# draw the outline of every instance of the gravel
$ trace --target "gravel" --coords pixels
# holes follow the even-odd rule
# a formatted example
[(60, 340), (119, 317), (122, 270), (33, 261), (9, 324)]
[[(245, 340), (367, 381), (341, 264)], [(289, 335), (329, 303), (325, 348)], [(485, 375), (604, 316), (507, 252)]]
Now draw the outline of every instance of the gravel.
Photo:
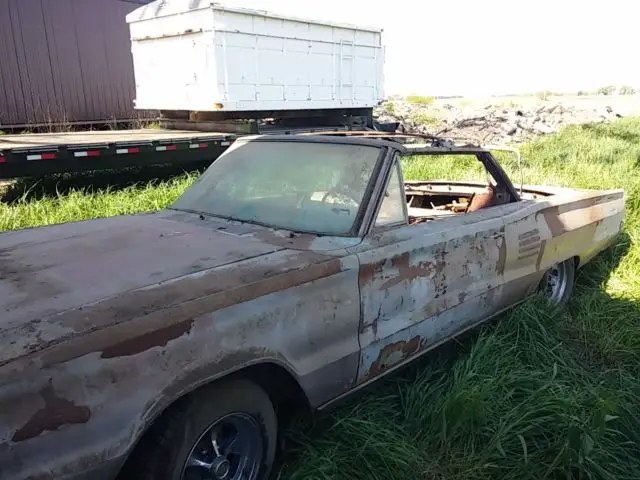
[(399, 101), (388, 102), (379, 108), (377, 112), (379, 123), (400, 122), (398, 130), (405, 133), (438, 134), (450, 138), (473, 141), (485, 144), (518, 144), (541, 136), (553, 134), (566, 125), (610, 122), (623, 116), (608, 106), (589, 108), (559, 103), (551, 103), (546, 105), (510, 106), (488, 104), (481, 106), (458, 106), (446, 103), (438, 106), (411, 104)]

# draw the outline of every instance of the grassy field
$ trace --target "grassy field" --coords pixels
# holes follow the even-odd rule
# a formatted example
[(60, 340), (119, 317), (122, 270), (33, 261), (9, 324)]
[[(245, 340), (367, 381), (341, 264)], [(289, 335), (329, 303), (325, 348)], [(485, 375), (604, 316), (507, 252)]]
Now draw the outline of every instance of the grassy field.
[[(612, 125), (572, 127), (555, 136), (523, 148), (524, 182), (594, 188), (625, 188), (627, 197), (626, 231), (615, 246), (597, 258), (579, 274), (573, 300), (563, 309), (554, 309), (534, 298), (463, 339), (453, 342), (331, 414), (319, 416), (313, 426), (288, 431), (281, 479), (387, 479), (456, 480), (489, 479), (640, 479), (640, 219), (640, 119), (623, 119)], [(161, 182), (77, 190), (78, 178), (65, 176), (58, 184), (59, 194), (55, 195), (55, 183), (19, 184), (4, 195), (10, 203), (0, 204), (0, 231), (80, 219), (158, 209), (170, 202), (195, 178), (195, 174), (183, 174)], [(479, 173), (469, 161), (461, 157), (452, 167), (435, 165), (431, 159), (418, 159), (404, 165), (409, 178), (430, 177), (467, 178)], [(502, 156), (506, 170), (519, 180), (517, 164), (512, 156)]]

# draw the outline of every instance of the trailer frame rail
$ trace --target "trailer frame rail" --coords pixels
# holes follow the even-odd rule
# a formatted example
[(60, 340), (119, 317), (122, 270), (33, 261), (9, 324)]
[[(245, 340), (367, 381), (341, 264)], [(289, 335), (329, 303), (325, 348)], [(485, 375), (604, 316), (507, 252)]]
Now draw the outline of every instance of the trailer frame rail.
[[(208, 160), (214, 161), (227, 147), (237, 139), (237, 135), (228, 133), (170, 132), (149, 130), (143, 138), (131, 139), (127, 138), (113, 139), (119, 132), (105, 132), (103, 136), (110, 139), (100, 141), (100, 132), (94, 132), (84, 141), (65, 141), (65, 136), (72, 139), (83, 135), (62, 134), (10, 135), (0, 137), (0, 179), (76, 171), (98, 170), (170, 163), (192, 163)], [(56, 138), (63, 140), (55, 142)]]

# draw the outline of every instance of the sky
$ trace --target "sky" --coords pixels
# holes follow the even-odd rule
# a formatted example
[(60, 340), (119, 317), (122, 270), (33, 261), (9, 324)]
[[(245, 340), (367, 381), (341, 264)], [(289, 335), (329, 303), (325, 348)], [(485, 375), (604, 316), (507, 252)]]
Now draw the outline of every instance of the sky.
[(383, 43), (386, 49), (385, 74), (385, 94), (453, 95), (478, 96), (512, 93), (531, 93), (546, 90), (568, 93), (580, 90), (593, 90), (606, 85), (630, 85), (640, 88), (640, 2), (636, 0), (577, 1), (573, 0), (409, 0), (217, 0), (224, 4), (265, 10), (307, 18), (383, 28)]

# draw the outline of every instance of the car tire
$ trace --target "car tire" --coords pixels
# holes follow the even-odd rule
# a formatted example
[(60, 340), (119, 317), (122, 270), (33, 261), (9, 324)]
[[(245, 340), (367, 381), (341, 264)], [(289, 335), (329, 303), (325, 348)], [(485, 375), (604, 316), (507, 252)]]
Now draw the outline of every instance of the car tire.
[[(269, 476), (275, 457), (277, 441), (277, 419), (271, 400), (265, 391), (252, 382), (241, 380), (235, 380), (204, 387), (172, 407), (153, 425), (121, 478), (132, 478), (148, 480), (185, 480), (205, 478), (264, 480)], [(230, 452), (234, 448), (241, 451), (238, 442), (254, 460), (249, 459), (244, 471), (240, 472), (239, 463), (243, 455)], [(225, 449), (225, 435), (231, 436), (235, 428), (236, 434), (235, 447), (229, 447), (229, 453)], [(218, 476), (205, 477), (199, 474), (206, 471), (217, 472)], [(199, 462), (204, 462), (208, 467), (201, 466)], [(213, 438), (217, 439), (214, 446)]]
[(571, 258), (565, 261), (561, 262), (554, 265), (545, 272), (540, 284), (540, 289), (543, 295), (552, 303), (558, 305), (564, 305), (572, 294), (575, 280), (575, 273), (576, 265), (574, 259)]

